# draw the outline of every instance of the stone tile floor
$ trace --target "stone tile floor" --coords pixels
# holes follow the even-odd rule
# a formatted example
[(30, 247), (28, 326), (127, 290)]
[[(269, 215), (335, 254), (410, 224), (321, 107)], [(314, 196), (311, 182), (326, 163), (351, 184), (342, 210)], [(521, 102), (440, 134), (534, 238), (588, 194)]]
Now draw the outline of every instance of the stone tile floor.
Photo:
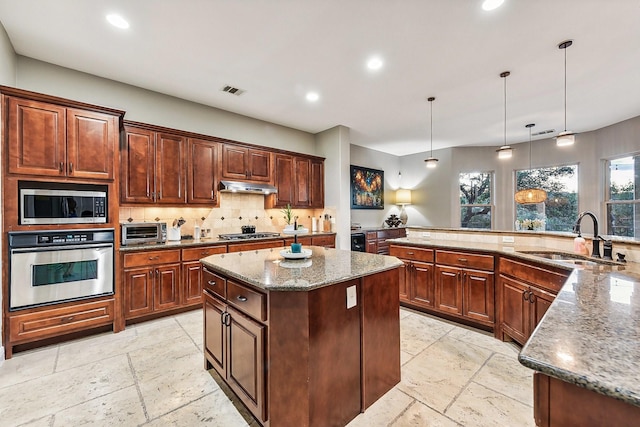
[[(130, 326), (118, 334), (106, 333), (18, 354), (0, 365), (0, 426), (76, 426), (80, 425), (115, 426), (258, 426), (239, 403), (232, 400), (205, 369), (202, 353), (202, 312), (198, 310)], [(532, 372), (517, 363), (518, 347), (494, 339), (491, 335), (408, 310), (401, 309), (401, 343), (402, 381), (365, 412), (354, 419), (348, 427), (405, 426), (534, 426), (532, 403)]]

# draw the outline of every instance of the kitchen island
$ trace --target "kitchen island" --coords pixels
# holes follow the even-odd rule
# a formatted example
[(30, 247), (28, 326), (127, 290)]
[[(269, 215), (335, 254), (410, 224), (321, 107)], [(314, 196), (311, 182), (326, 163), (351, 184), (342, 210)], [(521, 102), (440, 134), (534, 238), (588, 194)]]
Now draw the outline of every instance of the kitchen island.
[(343, 426), (378, 399), (400, 381), (399, 274), (400, 261), (393, 257), (317, 247), (304, 247), (310, 251), (308, 258), (293, 260), (283, 258), (280, 248), (214, 255), (202, 259), (205, 280), (204, 301), (205, 368), (214, 370), (263, 426)]

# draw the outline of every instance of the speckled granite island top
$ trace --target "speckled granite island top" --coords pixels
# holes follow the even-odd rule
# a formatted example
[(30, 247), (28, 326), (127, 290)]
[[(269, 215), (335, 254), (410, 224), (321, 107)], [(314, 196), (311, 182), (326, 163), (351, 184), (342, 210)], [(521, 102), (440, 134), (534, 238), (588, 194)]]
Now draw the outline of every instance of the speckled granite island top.
[[(636, 406), (640, 406), (640, 281), (639, 266), (633, 262), (622, 267), (598, 265), (574, 270), (519, 355), (519, 361), (527, 367), (564, 381)], [(506, 255), (543, 264), (569, 267), (561, 262), (539, 258), (519, 251), (532, 251), (532, 247), (511, 247), (495, 244), (460, 242), (433, 242), (420, 239), (393, 239), (391, 243), (406, 245), (453, 249), (463, 249), (492, 252), (498, 255)]]
[(307, 291), (352, 279), (373, 274), (402, 266), (402, 262), (394, 257), (342, 250), (311, 246), (305, 246), (306, 249), (312, 249), (312, 254), (310, 258), (301, 260), (286, 260), (279, 252), (285, 248), (278, 248), (214, 255), (201, 259), (202, 264), (214, 271), (238, 279), (261, 289), (276, 291)]

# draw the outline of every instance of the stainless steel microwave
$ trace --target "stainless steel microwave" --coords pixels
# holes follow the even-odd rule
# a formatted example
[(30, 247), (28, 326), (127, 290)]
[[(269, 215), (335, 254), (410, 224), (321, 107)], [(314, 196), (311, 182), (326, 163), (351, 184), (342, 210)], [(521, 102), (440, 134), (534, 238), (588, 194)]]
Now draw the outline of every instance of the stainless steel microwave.
[(70, 189), (30, 188), (19, 188), (19, 223), (23, 225), (58, 224), (94, 224), (107, 222), (107, 192), (94, 189)]

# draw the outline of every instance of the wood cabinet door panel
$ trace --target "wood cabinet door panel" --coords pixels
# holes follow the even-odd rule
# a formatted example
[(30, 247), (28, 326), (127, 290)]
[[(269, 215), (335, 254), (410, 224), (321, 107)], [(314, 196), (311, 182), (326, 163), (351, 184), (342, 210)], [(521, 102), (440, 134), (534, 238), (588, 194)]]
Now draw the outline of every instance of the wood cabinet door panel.
[(67, 175), (79, 178), (112, 180), (114, 176), (114, 155), (118, 129), (116, 117), (105, 114), (74, 109), (67, 109)]
[(228, 144), (224, 144), (222, 148), (222, 177), (227, 179), (236, 180), (245, 180), (248, 178), (247, 163), (248, 149), (244, 147), (236, 146)]
[(160, 266), (155, 269), (155, 275), (154, 304), (153, 303), (154, 310), (158, 311), (178, 307), (180, 304), (180, 294), (179, 290), (180, 276), (180, 264), (174, 264), (172, 265), (164, 265)]
[(206, 292), (204, 294), (204, 341), (205, 351), (208, 357), (207, 358), (217, 372), (225, 379), (227, 375), (226, 370), (226, 347), (226, 327), (223, 322), (222, 316), (226, 309), (224, 304)]
[(495, 296), (494, 283), (494, 277), (493, 273), (469, 270), (463, 270), (463, 315), (468, 318), (480, 321), (489, 324), (493, 324), (495, 317), (495, 305), (494, 300)]
[(322, 161), (312, 160), (311, 163), (310, 190), (310, 208), (324, 208), (324, 164)]
[(217, 197), (218, 184), (217, 169), (219, 144), (209, 141), (193, 139), (189, 139), (188, 162), (188, 168), (187, 173), (188, 179), (187, 186), (188, 190), (187, 199), (187, 203), (205, 203), (209, 205), (216, 206), (218, 202)]
[(311, 187), (310, 183), (311, 177), (311, 164), (310, 159), (296, 157), (294, 161), (295, 178), (294, 195), (294, 205), (300, 207), (311, 207)]
[(275, 197), (277, 201), (274, 207), (284, 207), (288, 204), (293, 205), (295, 204), (294, 195), (294, 168), (293, 157), (288, 155), (281, 155), (279, 154), (275, 156), (275, 172), (274, 183), (278, 191)]
[(64, 176), (66, 171), (66, 111), (64, 107), (45, 103), (17, 98), (8, 97), (8, 135), (9, 173), (56, 176)]
[(434, 295), (435, 291), (434, 278), (434, 268), (433, 264), (418, 262), (412, 262), (411, 272), (412, 276), (410, 296), (412, 302), (427, 307), (434, 307), (435, 305)]
[(448, 313), (462, 315), (462, 290), (461, 269), (436, 265), (435, 270), (435, 298), (436, 308), (441, 311)]
[(133, 317), (148, 314), (153, 311), (153, 292), (152, 287), (154, 279), (154, 268), (141, 268), (137, 269), (125, 270), (124, 275), (124, 289), (125, 293), (124, 298), (124, 312), (125, 318)]
[(156, 137), (156, 203), (178, 204), (186, 202), (186, 188), (185, 153), (186, 149), (185, 144), (185, 139), (179, 136), (162, 133), (158, 133)]
[(556, 296), (553, 294), (537, 288), (533, 287), (530, 289), (532, 293), (529, 297), (531, 304), (531, 310), (529, 335), (531, 335), (554, 300)]
[(258, 323), (232, 309), (228, 309), (230, 316), (230, 325), (227, 330), (228, 336), (227, 342), (229, 347), (228, 352), (228, 378), (230, 386), (255, 416), (262, 420), (266, 420), (265, 391), (265, 350), (266, 326)]
[(409, 261), (402, 260), (403, 264), (398, 270), (399, 272), (399, 295), (401, 301), (409, 301), (409, 297), (411, 277), (410, 273), (411, 271), (411, 262)]
[(529, 335), (530, 311), (530, 302), (524, 298), (524, 293), (528, 290), (528, 286), (524, 284), (500, 275), (499, 281), (501, 289), (500, 305), (499, 309), (501, 313), (501, 327), (504, 332), (520, 344), (524, 344)]
[(144, 129), (132, 128), (125, 128), (125, 135), (124, 146), (121, 151), (122, 161), (123, 167), (121, 181), (121, 201), (124, 203), (154, 203), (155, 181), (155, 136), (154, 132)]
[(202, 302), (203, 276), (202, 264), (198, 261), (192, 261), (190, 262), (183, 262), (182, 267), (183, 272), (182, 287), (182, 305), (194, 305)]
[(271, 171), (272, 153), (260, 150), (248, 149), (248, 163), (247, 167), (249, 174), (249, 178), (251, 181), (270, 182), (272, 181)]

